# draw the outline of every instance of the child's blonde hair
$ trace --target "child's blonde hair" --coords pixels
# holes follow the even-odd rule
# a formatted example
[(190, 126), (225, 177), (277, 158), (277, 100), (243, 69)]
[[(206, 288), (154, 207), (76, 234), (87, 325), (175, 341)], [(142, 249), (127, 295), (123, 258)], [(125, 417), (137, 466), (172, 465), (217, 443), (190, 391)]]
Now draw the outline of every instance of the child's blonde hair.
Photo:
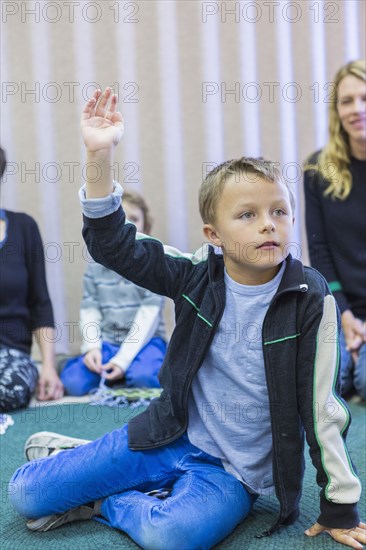
[(225, 183), (229, 177), (245, 175), (251, 182), (258, 178), (265, 179), (271, 182), (285, 185), (288, 190), (292, 210), (294, 213), (295, 207), (295, 198), (293, 190), (287, 181), (283, 178), (281, 173), (274, 162), (269, 161), (262, 158), (255, 158), (244, 157), (224, 162), (216, 167), (207, 175), (202, 184), (199, 193), (199, 208), (201, 217), (204, 223), (215, 223), (217, 204), (221, 196)]
[(329, 109), (329, 141), (320, 153), (316, 164), (305, 162), (304, 170), (315, 170), (325, 179), (328, 185), (324, 192), (325, 196), (329, 195), (333, 198), (343, 200), (347, 198), (352, 188), (352, 176), (349, 169), (350, 161), (350, 150), (349, 137), (343, 128), (337, 111), (339, 85), (342, 79), (349, 75), (355, 76), (361, 80), (366, 81), (366, 60), (355, 60), (341, 67), (335, 76), (334, 83), (334, 92), (330, 98)]
[(140, 194), (134, 191), (130, 190), (124, 190), (123, 195), (122, 202), (127, 202), (137, 207), (142, 211), (144, 219), (144, 223), (143, 230), (145, 234), (150, 235), (152, 227), (153, 220), (150, 214), (149, 209), (145, 200)]

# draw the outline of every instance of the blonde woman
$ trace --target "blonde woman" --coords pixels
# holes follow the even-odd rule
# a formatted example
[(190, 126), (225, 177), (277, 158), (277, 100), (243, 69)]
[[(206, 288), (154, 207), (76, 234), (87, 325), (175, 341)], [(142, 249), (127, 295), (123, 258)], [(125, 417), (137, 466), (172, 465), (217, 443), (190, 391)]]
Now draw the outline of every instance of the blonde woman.
[[(365, 340), (366, 302), (366, 106), (366, 63), (363, 59), (351, 62), (344, 66), (337, 72), (334, 82), (334, 94), (329, 105), (329, 141), (323, 149), (309, 158), (305, 166), (305, 181), (306, 227), (311, 263), (326, 279), (337, 301), (341, 314), (342, 323), (341, 346), (341, 370), (342, 394), (347, 395), (354, 388), (362, 398), (366, 400), (366, 351)], [(332, 337), (330, 326), (328, 337)]]

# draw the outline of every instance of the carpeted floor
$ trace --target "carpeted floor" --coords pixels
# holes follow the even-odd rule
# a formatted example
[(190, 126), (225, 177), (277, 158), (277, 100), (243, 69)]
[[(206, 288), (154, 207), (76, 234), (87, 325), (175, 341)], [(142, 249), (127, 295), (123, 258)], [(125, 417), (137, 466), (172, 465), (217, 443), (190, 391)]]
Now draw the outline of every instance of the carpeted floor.
[[(5, 435), (0, 436), (1, 507), (0, 522), (0, 550), (50, 550), (97, 550), (114, 547), (124, 550), (139, 548), (126, 535), (94, 521), (73, 523), (48, 533), (33, 534), (26, 528), (25, 521), (10, 507), (7, 496), (7, 483), (16, 468), (24, 462), (23, 449), (24, 442), (30, 434), (40, 430), (54, 431), (76, 437), (94, 439), (120, 426), (139, 411), (129, 409), (94, 406), (87, 403), (39, 406), (12, 414), (15, 424), (9, 427)], [(234, 533), (219, 545), (215, 549), (226, 550), (328, 550), (342, 547), (325, 534), (313, 539), (303, 536), (303, 531), (314, 522), (318, 513), (318, 489), (315, 483), (315, 472), (307, 456), (307, 468), (303, 495), (301, 505), (301, 516), (295, 524), (274, 534), (270, 538), (256, 539), (255, 535), (262, 532), (270, 526), (276, 517), (277, 503), (273, 498), (262, 498), (258, 500), (252, 512), (245, 522), (236, 529)], [(352, 458), (357, 465), (359, 474), (364, 485), (366, 480), (366, 408), (364, 404), (350, 404), (353, 420), (348, 439), (348, 443)], [(366, 519), (365, 497), (359, 505), (362, 518)], [(182, 550), (172, 541), (171, 548), (163, 550)]]

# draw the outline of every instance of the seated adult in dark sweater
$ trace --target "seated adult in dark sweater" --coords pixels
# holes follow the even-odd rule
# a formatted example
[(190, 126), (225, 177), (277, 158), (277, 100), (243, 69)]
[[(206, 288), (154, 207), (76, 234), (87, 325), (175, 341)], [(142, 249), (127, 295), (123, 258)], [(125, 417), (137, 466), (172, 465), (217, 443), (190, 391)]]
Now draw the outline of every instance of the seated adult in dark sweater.
[[(63, 387), (55, 368), (55, 359), (53, 343), (54, 324), (52, 307), (47, 288), (42, 240), (36, 222), (28, 215), (0, 209), (0, 380), (0, 411), (4, 412), (27, 406), (38, 381), (37, 396), (40, 400), (60, 398), (63, 394)], [(42, 357), (42, 367), (40, 377), (37, 368), (30, 356), (33, 335), (39, 344)], [(0, 148), (1, 164), (1, 176), (5, 170), (6, 164), (4, 151)]]
[[(330, 105), (330, 131), (329, 142), (323, 150), (310, 157), (305, 167), (305, 176), (306, 226), (311, 264), (323, 274), (336, 298), (342, 317), (341, 379), (343, 396), (351, 390), (353, 385), (362, 398), (366, 400), (366, 333), (365, 329), (366, 313), (366, 134), (365, 92), (366, 68), (364, 60), (350, 63), (339, 70), (335, 78), (336, 95)], [(332, 338), (330, 326), (328, 337)]]

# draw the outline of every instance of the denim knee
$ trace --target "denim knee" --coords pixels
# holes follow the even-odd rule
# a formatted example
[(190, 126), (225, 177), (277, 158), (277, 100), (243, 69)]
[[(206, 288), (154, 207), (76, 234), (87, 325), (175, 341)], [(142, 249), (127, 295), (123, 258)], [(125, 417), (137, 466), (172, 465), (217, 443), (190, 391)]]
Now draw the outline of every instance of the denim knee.
[(25, 464), (16, 470), (16, 471), (9, 482), (8, 489), (8, 497), (10, 502), (19, 514), (27, 518), (35, 518), (40, 516), (39, 511), (41, 500), (41, 488), (38, 482), (34, 483), (27, 481), (27, 474), (28, 464)]
[(76, 376), (70, 369), (65, 372), (61, 372), (60, 378), (64, 386), (67, 395), (76, 396), (81, 396), (85, 395), (89, 393), (91, 389), (97, 388), (100, 380), (100, 377), (97, 375), (88, 377), (88, 379), (83, 379), (80, 375)]
[(138, 543), (143, 549), (154, 550), (167, 550), (173, 548), (178, 548), (181, 550), (193, 550), (197, 548), (204, 549), (210, 548), (210, 544), (205, 544), (202, 540), (198, 542), (196, 530), (189, 525), (183, 525), (178, 518), (173, 523), (170, 516), (165, 522), (161, 514), (155, 523), (153, 517), (141, 527)]

